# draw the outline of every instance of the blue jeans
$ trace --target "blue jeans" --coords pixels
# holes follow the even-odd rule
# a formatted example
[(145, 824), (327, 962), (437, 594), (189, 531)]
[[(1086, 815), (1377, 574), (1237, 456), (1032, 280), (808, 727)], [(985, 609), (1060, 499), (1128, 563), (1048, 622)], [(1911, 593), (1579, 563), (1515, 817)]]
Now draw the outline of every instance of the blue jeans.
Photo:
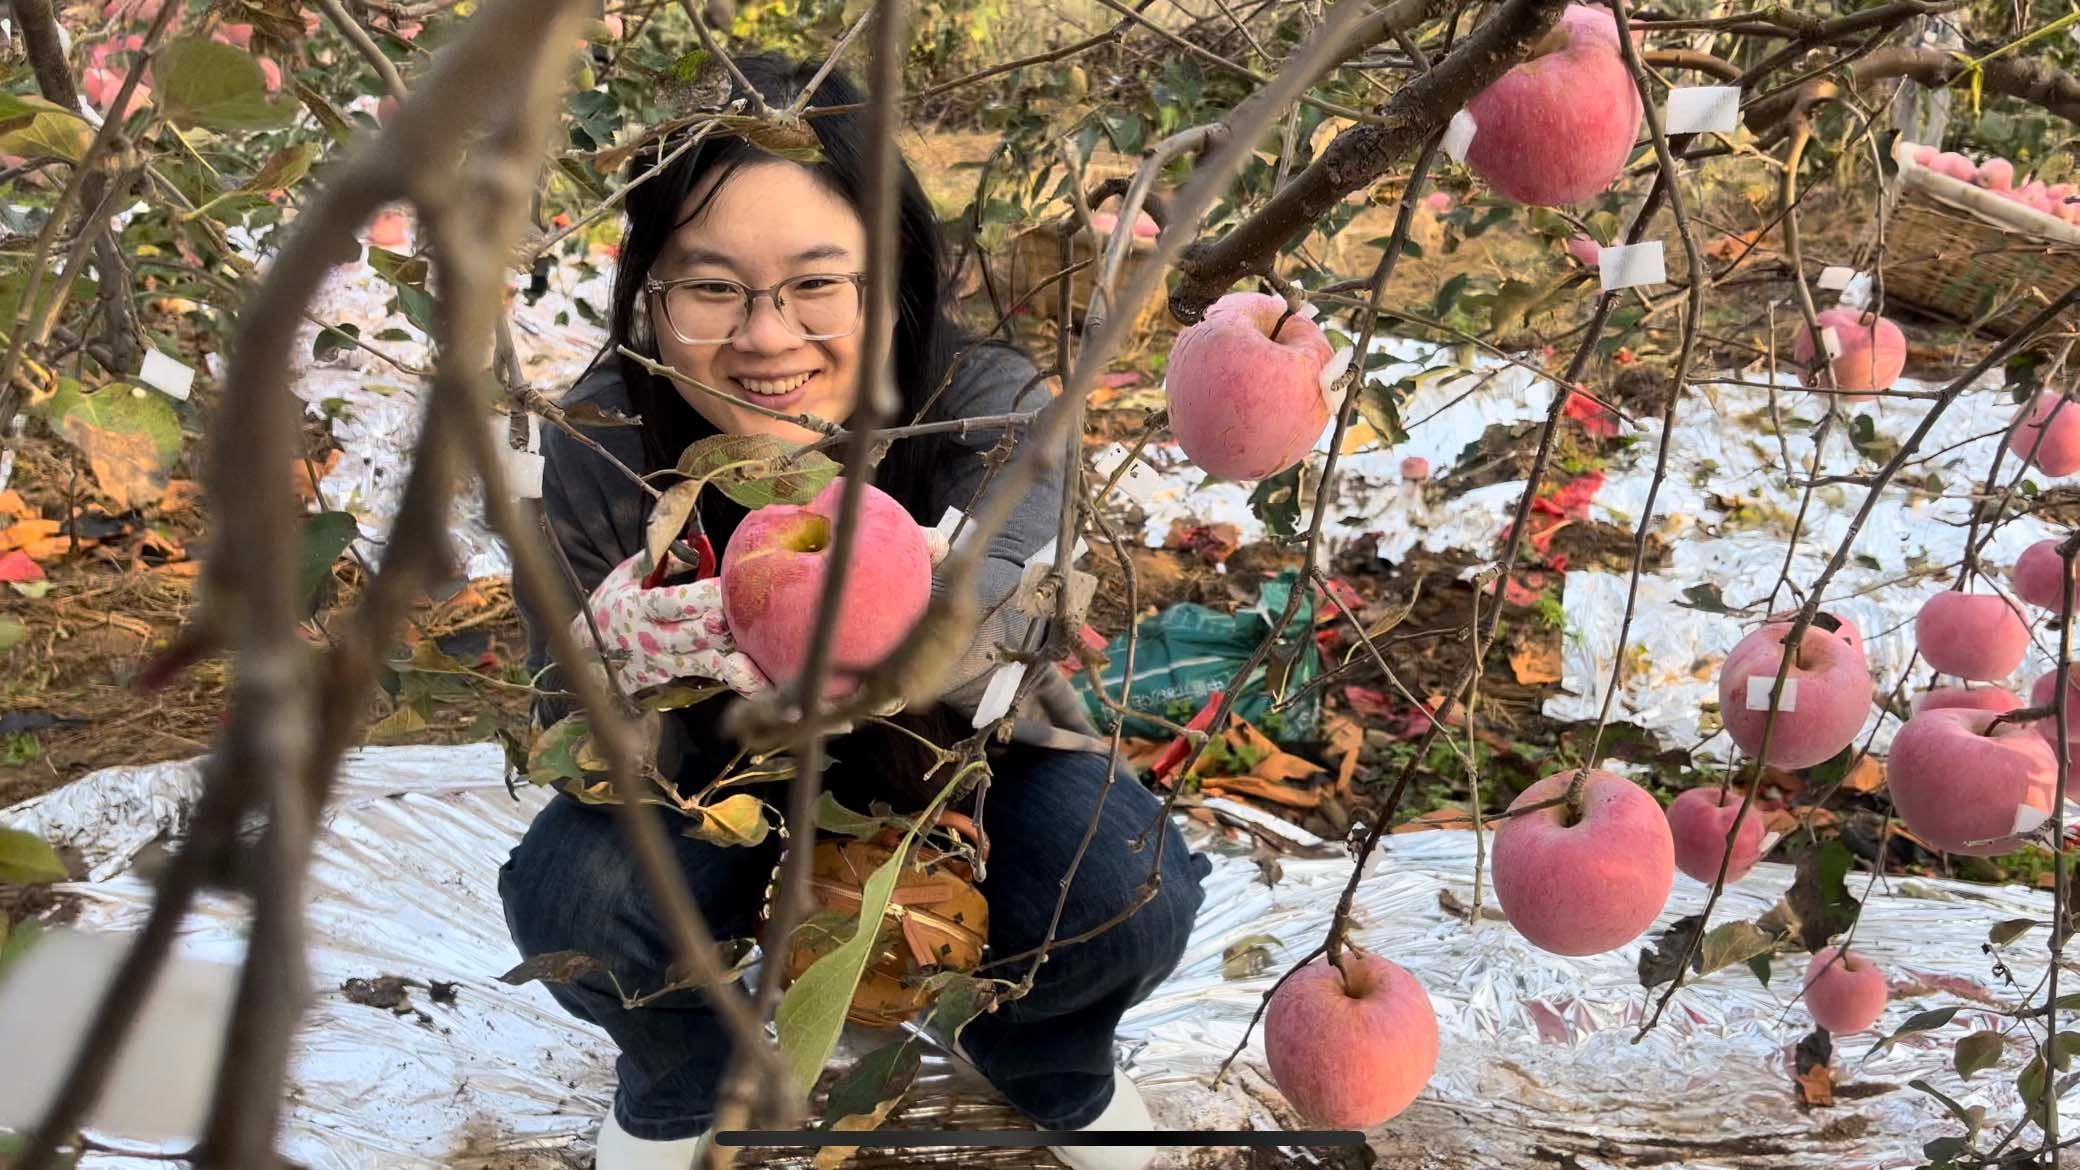
[[(962, 1046), (1006, 1099), (1044, 1129), (1078, 1129), (1101, 1114), (1113, 1094), (1114, 1032), (1126, 1009), (1146, 998), (1177, 967), (1202, 901), (1211, 858), (1189, 850), (1175, 824), (1165, 821), (1160, 892), (1128, 918), (1087, 941), (1051, 948), (1029, 994), (976, 1017), (961, 1033)], [(1154, 819), (1161, 800), (1124, 769), (1107, 791), (1103, 755), (1011, 745), (996, 761), (982, 809), (991, 852), (981, 890), (989, 904), (987, 961), (1038, 947), (1102, 790), (1105, 800), (1099, 828), (1081, 860), (1056, 938), (1070, 938), (1115, 917), (1133, 902), (1152, 865), (1155, 839), (1137, 853), (1131, 843)], [(499, 888), (511, 934), (524, 957), (574, 949), (606, 962), (630, 996), (664, 986), (672, 950), (612, 811), (560, 794), (542, 809), (500, 870)], [(547, 988), (568, 1011), (606, 1030), (620, 1049), (615, 1114), (624, 1131), (640, 1139), (669, 1140), (691, 1136), (712, 1125), (721, 1078), (730, 1064), (732, 1039), (699, 991), (682, 991), (629, 1011), (606, 975), (591, 974)], [(717, 846), (680, 834), (680, 815), (658, 808), (694, 896), (717, 938), (758, 937), (761, 900), (778, 855), (777, 833), (756, 848)], [(835, 766), (827, 786), (851, 807), (864, 812), (870, 793)], [(1016, 981), (1031, 967), (1031, 959), (989, 967), (982, 974)]]

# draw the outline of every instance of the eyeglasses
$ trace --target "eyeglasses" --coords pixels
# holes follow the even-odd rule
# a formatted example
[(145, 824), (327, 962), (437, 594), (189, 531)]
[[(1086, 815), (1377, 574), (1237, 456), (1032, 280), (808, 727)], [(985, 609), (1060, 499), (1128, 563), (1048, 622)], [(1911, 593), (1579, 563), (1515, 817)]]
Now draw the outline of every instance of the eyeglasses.
[(733, 280), (703, 276), (661, 281), (653, 277), (645, 280), (645, 290), (661, 308), (666, 325), (685, 344), (715, 344), (731, 341), (750, 319), (757, 297), (770, 297), (779, 316), (791, 333), (804, 340), (817, 341), (846, 336), (857, 330), (863, 313), (865, 273), (817, 273), (795, 276), (771, 288), (753, 289)]

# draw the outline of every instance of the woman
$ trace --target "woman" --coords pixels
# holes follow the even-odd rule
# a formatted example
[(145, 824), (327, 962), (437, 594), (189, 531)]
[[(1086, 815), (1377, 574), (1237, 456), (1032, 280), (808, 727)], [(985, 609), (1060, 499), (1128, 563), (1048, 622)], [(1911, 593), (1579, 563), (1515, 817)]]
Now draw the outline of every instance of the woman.
[[(755, 408), (845, 422), (861, 394), (867, 149), (864, 114), (811, 118), (822, 161), (803, 167), (733, 137), (712, 138), (630, 193), (607, 348), (567, 399), (641, 417), (641, 426), (590, 432), (614, 459), (643, 474), (673, 465), (687, 443), (718, 433), (814, 437)], [(732, 1041), (700, 993), (686, 990), (629, 1011), (615, 986), (634, 994), (666, 984), (671, 949), (610, 811), (559, 793), (537, 817), (499, 875), (510, 931), (525, 956), (576, 949), (612, 969), (550, 988), (566, 1009), (606, 1030), (620, 1048), (616, 1100), (599, 1133), (599, 1170), (683, 1169), (702, 1149)], [(1124, 770), (1108, 786), (1104, 749), (1060, 673), (1048, 667), (1035, 709), (1019, 713), (1012, 742), (992, 752), (992, 782), (982, 808), (991, 854), (980, 889), (990, 904), (987, 961), (1037, 948), (1055, 910), (1062, 880), (1102, 799), (1101, 825), (1080, 864), (1056, 937), (1072, 937), (1117, 917), (1137, 899), (1155, 852), (1131, 846), (1159, 810), (1159, 800)], [(1113, 1060), (1115, 1025), (1178, 965), (1212, 864), (1166, 823), (1159, 894), (1096, 938), (1050, 951), (1030, 994), (973, 1019), (956, 1048), (1040, 1129), (1149, 1128), (1141, 1097)], [(554, 430), (545, 442), (544, 510), (609, 644), (631, 648), (616, 668), (631, 689), (682, 676), (717, 678), (748, 695), (769, 684), (729, 640), (711, 580), (642, 590), (636, 580), (648, 497), (607, 457)], [(900, 175), (900, 276), (890, 353), (903, 404), (901, 419), (976, 417), (1032, 409), (1046, 399), (1031, 362), (1014, 350), (959, 334), (948, 309), (936, 215), (907, 166)], [(975, 511), (1000, 431), (895, 440), (874, 481), (928, 526), (950, 506)], [(718, 938), (754, 938), (779, 840), (754, 848), (716, 846), (684, 835), (660, 809), (693, 894)], [(877, 799), (917, 809), (921, 757), (909, 737), (872, 724), (832, 740), (827, 787), (853, 809)], [(906, 727), (943, 744), (966, 735), (998, 644), (1019, 645), (1027, 622), (1007, 603), (985, 620), (940, 706), (900, 717)], [(990, 549), (979, 587), (980, 613), (1015, 589), (1025, 559), (1055, 534), (1063, 482), (1051, 476), (1026, 492)], [(667, 714), (657, 766), (692, 792), (723, 771), (734, 749), (717, 728), (720, 700)], [(757, 56), (738, 63), (770, 107), (786, 107), (813, 77), (816, 63)], [(1055, 1153), (1082, 1170), (1144, 1167), (1153, 1149), (1062, 1146)], [(714, 492), (703, 492), (702, 527), (720, 551), (745, 511)], [(723, 395), (684, 388), (612, 353), (616, 343), (647, 354)], [(860, 90), (834, 71), (813, 97), (815, 106), (858, 104)], [(534, 671), (552, 665), (538, 607), (524, 604)], [(544, 699), (536, 712), (544, 727), (567, 712), (570, 702)], [(1029, 959), (988, 967), (991, 977), (1023, 978)], [(631, 163), (631, 175), (653, 166), (668, 143)], [(784, 809), (785, 789), (760, 793)]]

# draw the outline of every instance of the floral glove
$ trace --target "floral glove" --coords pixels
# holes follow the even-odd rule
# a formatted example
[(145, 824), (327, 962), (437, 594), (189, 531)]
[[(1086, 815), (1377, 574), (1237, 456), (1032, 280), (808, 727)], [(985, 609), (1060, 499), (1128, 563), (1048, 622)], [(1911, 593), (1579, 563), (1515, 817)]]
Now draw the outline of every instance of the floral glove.
[[(684, 677), (719, 681), (742, 695), (751, 696), (770, 690), (772, 684), (750, 658), (737, 649), (722, 612), (719, 577), (711, 577), (683, 584), (642, 587), (641, 552), (620, 563), (591, 594), (590, 607), (623, 688), (632, 692)], [(591, 633), (581, 612), (572, 626), (581, 643), (591, 645)]]

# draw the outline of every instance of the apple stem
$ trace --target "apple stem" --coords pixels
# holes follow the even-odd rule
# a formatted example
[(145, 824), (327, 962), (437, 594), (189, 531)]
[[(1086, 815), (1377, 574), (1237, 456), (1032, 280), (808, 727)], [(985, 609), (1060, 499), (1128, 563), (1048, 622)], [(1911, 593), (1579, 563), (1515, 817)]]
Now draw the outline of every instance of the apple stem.
[(1590, 768), (1584, 767), (1577, 770), (1570, 781), (1563, 799), (1565, 811), (1564, 824), (1570, 827), (1580, 822), (1584, 814), (1584, 793)]
[(1275, 324), (1269, 335), (1269, 340), (1277, 341), (1283, 326), (1295, 313), (1294, 307), (1290, 303)]
[(1366, 957), (1357, 946), (1346, 940), (1345, 945), (1328, 960), (1338, 969), (1342, 978), (1344, 993), (1354, 999), (1364, 998), (1372, 991), (1374, 980), (1371, 968), (1365, 961)]

